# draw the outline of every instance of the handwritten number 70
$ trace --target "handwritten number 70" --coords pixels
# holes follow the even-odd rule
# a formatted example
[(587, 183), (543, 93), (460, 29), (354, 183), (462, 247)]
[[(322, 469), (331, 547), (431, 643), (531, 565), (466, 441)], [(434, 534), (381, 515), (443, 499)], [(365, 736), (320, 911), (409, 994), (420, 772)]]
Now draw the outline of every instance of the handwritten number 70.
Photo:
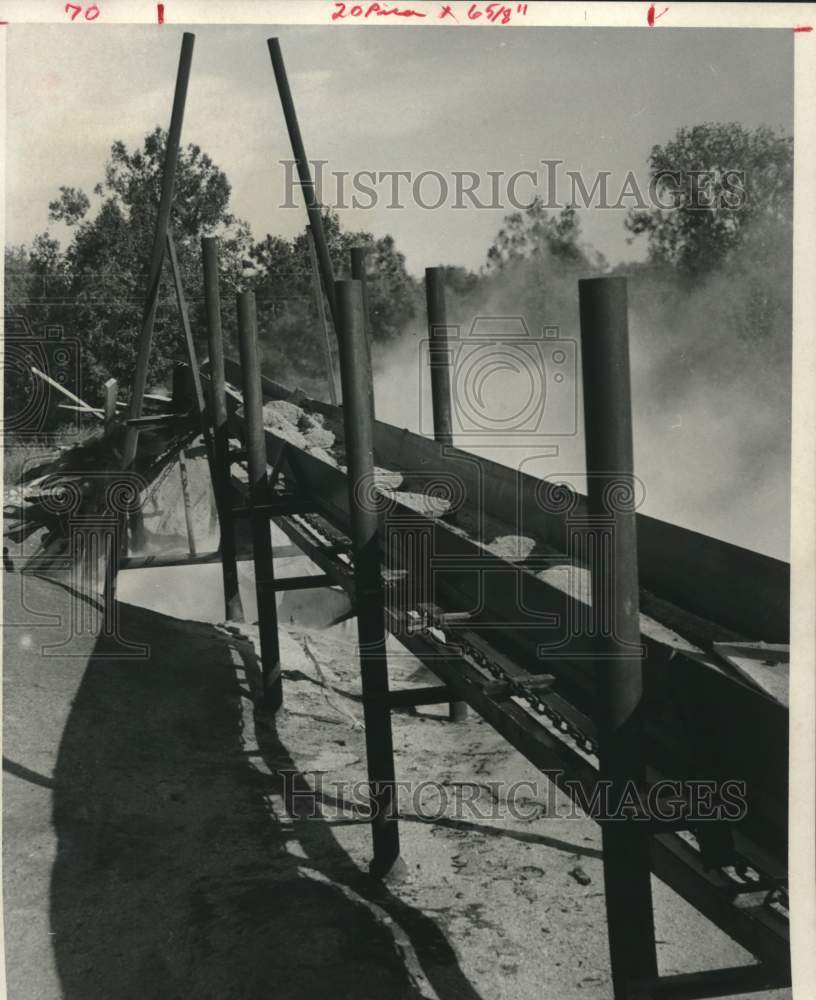
[(80, 14), (84, 14), (84, 20), (88, 21), (92, 21), (99, 17), (100, 11), (96, 4), (92, 4), (84, 9), (81, 5), (67, 2), (64, 8), (65, 12), (69, 17), (72, 22), (78, 18)]

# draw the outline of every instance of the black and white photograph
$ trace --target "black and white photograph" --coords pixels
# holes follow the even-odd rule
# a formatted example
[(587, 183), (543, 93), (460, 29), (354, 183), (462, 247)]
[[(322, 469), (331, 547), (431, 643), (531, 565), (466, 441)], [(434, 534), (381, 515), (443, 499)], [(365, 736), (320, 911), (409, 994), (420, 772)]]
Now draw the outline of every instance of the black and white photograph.
[(2, 8), (3, 342), (2, 936), (7, 1000), (806, 1000), (816, 992), (816, 353), (815, 4), (441, 2), (34, 0)]

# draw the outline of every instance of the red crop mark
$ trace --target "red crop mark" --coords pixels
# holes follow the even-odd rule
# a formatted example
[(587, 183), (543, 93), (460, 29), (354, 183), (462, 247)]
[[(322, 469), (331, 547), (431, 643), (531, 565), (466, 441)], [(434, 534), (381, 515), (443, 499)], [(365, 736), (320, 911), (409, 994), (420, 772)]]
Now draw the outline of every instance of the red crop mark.
[(647, 23), (649, 27), (654, 27), (655, 21), (668, 12), (669, 8), (668, 6), (658, 13), (656, 13), (654, 1), (652, 2), (649, 7), (647, 15)]
[(164, 3), (157, 3), (157, 20), (159, 25), (164, 24)]
[(799, 32), (806, 33), (811, 32), (814, 28), (810, 25), (798, 25), (793, 28), (794, 33), (801, 33)]

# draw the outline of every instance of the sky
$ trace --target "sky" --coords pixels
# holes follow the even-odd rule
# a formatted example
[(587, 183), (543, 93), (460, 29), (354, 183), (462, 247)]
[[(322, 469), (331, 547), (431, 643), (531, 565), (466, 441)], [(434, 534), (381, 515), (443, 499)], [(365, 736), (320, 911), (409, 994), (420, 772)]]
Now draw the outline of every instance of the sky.
[[(580, 169), (589, 179), (600, 170), (611, 171), (610, 190), (617, 190), (631, 169), (645, 182), (650, 147), (670, 140), (679, 127), (710, 121), (736, 121), (750, 128), (763, 124), (793, 132), (793, 33), (788, 30), (535, 28), (507, 31), (460, 30), (456, 28), (270, 27), (195, 27), (196, 42), (182, 141), (198, 143), (226, 173), (232, 185), (232, 210), (249, 222), (256, 239), (268, 233), (289, 237), (302, 229), (306, 218), (299, 202), (287, 209), (284, 161), (291, 153), (265, 41), (279, 35), (308, 156), (329, 161), (328, 170), (475, 172), (538, 170), (543, 159), (564, 161), (563, 170)], [(134, 148), (155, 125), (168, 126), (182, 27), (102, 26), (78, 33), (67, 26), (7, 26), (6, 243), (26, 242), (48, 227), (47, 206), (62, 184), (90, 190), (101, 179), (112, 140), (120, 139)], [(479, 268), (505, 214), (513, 208), (455, 210), (448, 205), (431, 211), (412, 203), (390, 210), (385, 196), (374, 209), (340, 210), (343, 227), (393, 236), (413, 275), (439, 263)], [(627, 246), (623, 209), (581, 211), (584, 238), (612, 262), (644, 257), (643, 241)], [(432, 202), (436, 189), (432, 180), (421, 191)], [(524, 201), (531, 190), (525, 179), (517, 190)], [(51, 225), (52, 234), (65, 238), (64, 227)]]

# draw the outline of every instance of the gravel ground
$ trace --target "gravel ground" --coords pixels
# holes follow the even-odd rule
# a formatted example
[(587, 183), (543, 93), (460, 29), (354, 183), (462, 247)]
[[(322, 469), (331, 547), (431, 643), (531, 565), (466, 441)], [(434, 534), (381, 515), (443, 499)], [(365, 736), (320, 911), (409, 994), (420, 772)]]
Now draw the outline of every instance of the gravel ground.
[[(610, 999), (599, 829), (585, 817), (559, 818), (567, 802), (478, 716), (451, 725), (442, 706), (393, 713), (397, 780), (410, 783), (401, 793), (401, 847), (407, 878), (384, 887), (369, 877), (370, 829), (359, 809), (365, 757), (354, 620), (326, 629), (347, 605), (341, 592), (312, 591), (283, 595), (279, 602), (285, 706), (275, 719), (254, 716), (252, 696), (257, 689), (254, 625), (217, 624), (221, 603), (219, 566), (123, 573), (119, 588), (123, 639), (150, 643), (147, 658), (130, 659), (89, 635), (69, 635), (75, 601), (63, 584), (6, 574), (4, 652), (4, 911), (10, 1000), (145, 998), (410, 998)], [(749, 963), (748, 955), (655, 879), (655, 913), (661, 973)], [(154, 520), (155, 543), (185, 542), (174, 475), (157, 504), (167, 512)], [(426, 685), (434, 679), (397, 646), (389, 651), (392, 687)], [(202, 543), (209, 528), (206, 476), (191, 462), (191, 481)], [(241, 564), (241, 585), (248, 622), (255, 618), (251, 564)], [(304, 560), (290, 559), (282, 572), (310, 572)], [(764, 993), (771, 1000), (790, 998), (790, 990)]]

